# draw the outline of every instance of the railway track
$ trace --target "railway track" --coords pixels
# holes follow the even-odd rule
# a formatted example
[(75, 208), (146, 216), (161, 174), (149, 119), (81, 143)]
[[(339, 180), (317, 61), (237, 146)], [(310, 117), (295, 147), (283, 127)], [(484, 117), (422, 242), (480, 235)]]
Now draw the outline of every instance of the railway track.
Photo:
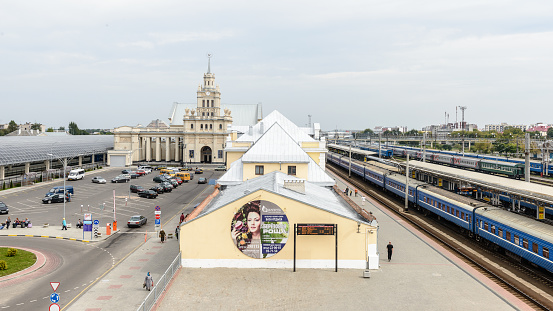
[(531, 175), (530, 181), (534, 183), (541, 184), (549, 186), (553, 186), (553, 180), (548, 178), (536, 177), (532, 177)]
[[(528, 268), (518, 267), (514, 267), (515, 272), (506, 272), (504, 267), (499, 267), (496, 265), (491, 265), (489, 260), (477, 255), (482, 252), (474, 251), (474, 241), (465, 244), (459, 241), (458, 235), (452, 232), (446, 233), (441, 223), (430, 223), (430, 218), (422, 217), (417, 213), (403, 213), (403, 204), (397, 203), (397, 198), (388, 196), (381, 193), (378, 188), (368, 184), (356, 176), (348, 177), (348, 174), (340, 168), (336, 168), (332, 163), (328, 163), (327, 168), (335, 174), (346, 180), (389, 209), (419, 229), (425, 234), (443, 246), (449, 249), (462, 260), (472, 267), (486, 276), (500, 286), (533, 308), (539, 310), (553, 310), (553, 300), (548, 299), (531, 284), (541, 283), (542, 292), (549, 293), (553, 292), (553, 281), (544, 276), (534, 272)], [(486, 250), (489, 256), (492, 251)], [(521, 279), (520, 275), (529, 281)], [(497, 258), (493, 258), (495, 263)]]

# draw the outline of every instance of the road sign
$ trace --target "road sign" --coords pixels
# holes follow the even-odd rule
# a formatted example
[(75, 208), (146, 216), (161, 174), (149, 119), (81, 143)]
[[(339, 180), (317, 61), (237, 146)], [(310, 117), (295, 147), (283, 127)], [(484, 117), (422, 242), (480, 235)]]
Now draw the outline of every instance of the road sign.
[(157, 226), (161, 224), (160, 221), (160, 219), (155, 219), (155, 225)]
[(85, 213), (84, 216), (84, 220), (86, 220), (91, 221), (92, 219), (91, 213)]
[(59, 305), (55, 303), (51, 304), (49, 307), (49, 311), (59, 311), (61, 310)]
[(155, 209), (155, 211), (160, 211), (161, 210), (159, 206), (156, 206)]
[(161, 211), (155, 211), (155, 213), (154, 211), (155, 215), (160, 215), (161, 213)]
[(93, 223), (95, 227), (98, 226), (99, 226), (99, 220), (95, 219), (93, 222)]
[(155, 219), (160, 219), (160, 215), (155, 215)]
[(50, 284), (54, 292), (56, 291), (60, 284), (60, 282), (50, 282)]
[(60, 298), (59, 294), (55, 293), (53, 293), (50, 295), (50, 299), (52, 303), (56, 303), (59, 302)]

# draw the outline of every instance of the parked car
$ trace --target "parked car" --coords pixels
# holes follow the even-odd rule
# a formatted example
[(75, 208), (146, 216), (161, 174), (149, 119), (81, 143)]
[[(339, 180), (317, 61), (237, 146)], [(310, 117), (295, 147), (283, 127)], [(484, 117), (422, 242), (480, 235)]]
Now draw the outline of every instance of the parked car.
[(122, 174), (130, 174), (131, 170), (127, 169), (123, 170), (122, 169)]
[(146, 190), (146, 189), (141, 186), (137, 185), (130, 185), (130, 191), (134, 193), (139, 193)]
[(158, 192), (153, 190), (145, 190), (138, 192), (138, 194), (139, 197), (152, 198), (156, 198), (158, 196)]
[(129, 174), (132, 180), (133, 179), (136, 179), (141, 176), (135, 171), (131, 171)]
[(64, 191), (64, 187), (62, 186), (56, 186), (50, 189), (48, 193), (45, 194), (47, 195), (59, 193), (70, 192), (68, 193), (74, 194), (74, 190), (73, 186), (69, 185), (66, 185), (65, 187), (66, 191)]
[(185, 166), (183, 167), (182, 167), (178, 170), (183, 171), (191, 171), (194, 169), (191, 167)]
[(174, 189), (173, 188), (172, 184), (171, 184), (167, 182), (163, 182), (159, 184), (162, 188), (163, 188), (164, 192), (170, 192)]
[(199, 168), (196, 168), (195, 173), (196, 174), (203, 174), (203, 170)]
[(167, 182), (171, 184), (174, 187), (172, 188), (177, 188), (179, 186), (178, 182), (174, 179), (169, 179)]
[(147, 218), (145, 216), (139, 215), (134, 215), (136, 216), (131, 216), (127, 224), (129, 228), (132, 227), (141, 227), (142, 225), (146, 225), (147, 222)]
[(114, 177), (111, 181), (113, 183), (120, 183), (127, 182), (130, 180), (124, 177), (119, 175), (119, 176)]
[(178, 177), (174, 177), (174, 181), (175, 179), (180, 186), (183, 182), (183, 180), (182, 179)]
[(159, 175), (155, 177), (154, 176), (153, 181), (158, 183), (167, 181), (169, 179), (164, 176), (160, 175)]
[(198, 184), (205, 184), (207, 183), (207, 179), (203, 177), (202, 177), (198, 179)]
[(145, 170), (139, 169), (136, 171), (137, 174), (141, 176), (147, 174)]
[(106, 182), (106, 181), (103, 177), (97, 176), (95, 177), (93, 177), (92, 180), (93, 183), (105, 184)]
[(163, 188), (160, 184), (156, 185), (150, 188), (150, 190), (157, 192), (159, 194), (160, 194), (164, 193), (164, 186)]
[(63, 194), (49, 194), (51, 195), (47, 195), (46, 197), (42, 199), (42, 203), (46, 204), (55, 203), (63, 203), (66, 198), (65, 197)]
[(9, 209), (7, 205), (1, 201), (0, 202), (0, 214), (7, 214), (9, 213)]
[(217, 166), (215, 169), (215, 171), (225, 171), (227, 170), (226, 166)]
[(129, 180), (131, 179), (131, 175), (129, 174), (121, 174), (117, 176), (123, 177)]
[(147, 174), (151, 173), (153, 169), (151, 166), (145, 165), (141, 165), (137, 168), (140, 170), (144, 170), (146, 173)]

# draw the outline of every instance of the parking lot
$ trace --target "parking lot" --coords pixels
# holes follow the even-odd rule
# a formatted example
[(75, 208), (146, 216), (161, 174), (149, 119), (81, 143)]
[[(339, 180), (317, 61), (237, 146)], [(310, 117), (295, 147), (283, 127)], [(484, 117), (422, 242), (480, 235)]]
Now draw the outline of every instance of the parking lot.
[[(126, 222), (132, 215), (144, 215), (149, 219), (145, 228), (149, 230), (154, 230), (154, 206), (160, 206), (162, 211), (162, 223), (181, 212), (187, 213), (206, 196), (211, 193), (213, 187), (206, 184), (197, 184), (198, 177), (204, 177), (208, 179), (215, 179), (221, 176), (223, 172), (216, 172), (212, 170), (204, 170), (203, 174), (196, 175), (194, 179), (175, 188), (172, 192), (160, 194), (156, 199), (140, 198), (137, 193), (130, 193), (129, 185), (138, 185), (148, 189), (157, 184), (151, 180), (160, 173), (156, 171), (132, 180), (127, 183), (110, 183), (111, 179), (121, 173), (121, 168), (111, 168), (98, 171), (87, 172), (84, 179), (76, 181), (66, 181), (66, 185), (73, 185), (74, 193), (71, 197), (71, 201), (65, 204), (65, 217), (68, 223), (75, 225), (78, 219), (83, 219), (83, 213), (92, 213), (93, 219), (99, 219), (102, 226), (114, 220), (114, 204), (115, 206), (115, 216), (118, 221), (118, 226), (123, 232), (127, 231)], [(46, 224), (60, 225), (64, 214), (64, 203), (43, 204), (42, 199), (53, 186), (63, 186), (63, 179), (59, 181), (35, 185), (21, 191), (0, 195), (0, 200), (7, 204), (9, 208), (9, 215), (3, 215), (2, 222), (10, 215), (12, 222), (18, 217), (21, 221), (28, 217), (34, 226)], [(101, 176), (107, 180), (107, 184), (99, 184), (90, 182), (94, 176)]]

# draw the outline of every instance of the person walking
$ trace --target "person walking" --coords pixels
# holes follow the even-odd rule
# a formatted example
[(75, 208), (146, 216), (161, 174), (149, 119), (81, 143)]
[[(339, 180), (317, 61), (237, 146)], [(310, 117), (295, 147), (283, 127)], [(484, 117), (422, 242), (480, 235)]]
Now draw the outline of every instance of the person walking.
[(355, 197), (357, 197), (358, 193), (358, 189), (355, 189), (354, 192), (355, 193)]
[(153, 286), (154, 286), (153, 282), (153, 278), (150, 274), (150, 272), (148, 272), (143, 285), (143, 288), (146, 288), (146, 290), (150, 291)]
[(180, 223), (184, 222), (185, 218), (184, 214), (182, 212), (180, 218)]
[(166, 234), (164, 230), (162, 229), (161, 229), (159, 234), (161, 239), (161, 243), (164, 243)]
[(177, 241), (179, 238), (179, 232), (180, 230), (178, 225), (175, 230), (175, 234)]
[(62, 230), (67, 230), (67, 224), (65, 218), (63, 218), (62, 223)]
[(393, 251), (393, 246), (390, 241), (388, 245), (387, 244), (388, 260), (390, 263), (391, 259)]
[(11, 221), (11, 220), (9, 216), (6, 220), (6, 229), (10, 229), (9, 228)]

